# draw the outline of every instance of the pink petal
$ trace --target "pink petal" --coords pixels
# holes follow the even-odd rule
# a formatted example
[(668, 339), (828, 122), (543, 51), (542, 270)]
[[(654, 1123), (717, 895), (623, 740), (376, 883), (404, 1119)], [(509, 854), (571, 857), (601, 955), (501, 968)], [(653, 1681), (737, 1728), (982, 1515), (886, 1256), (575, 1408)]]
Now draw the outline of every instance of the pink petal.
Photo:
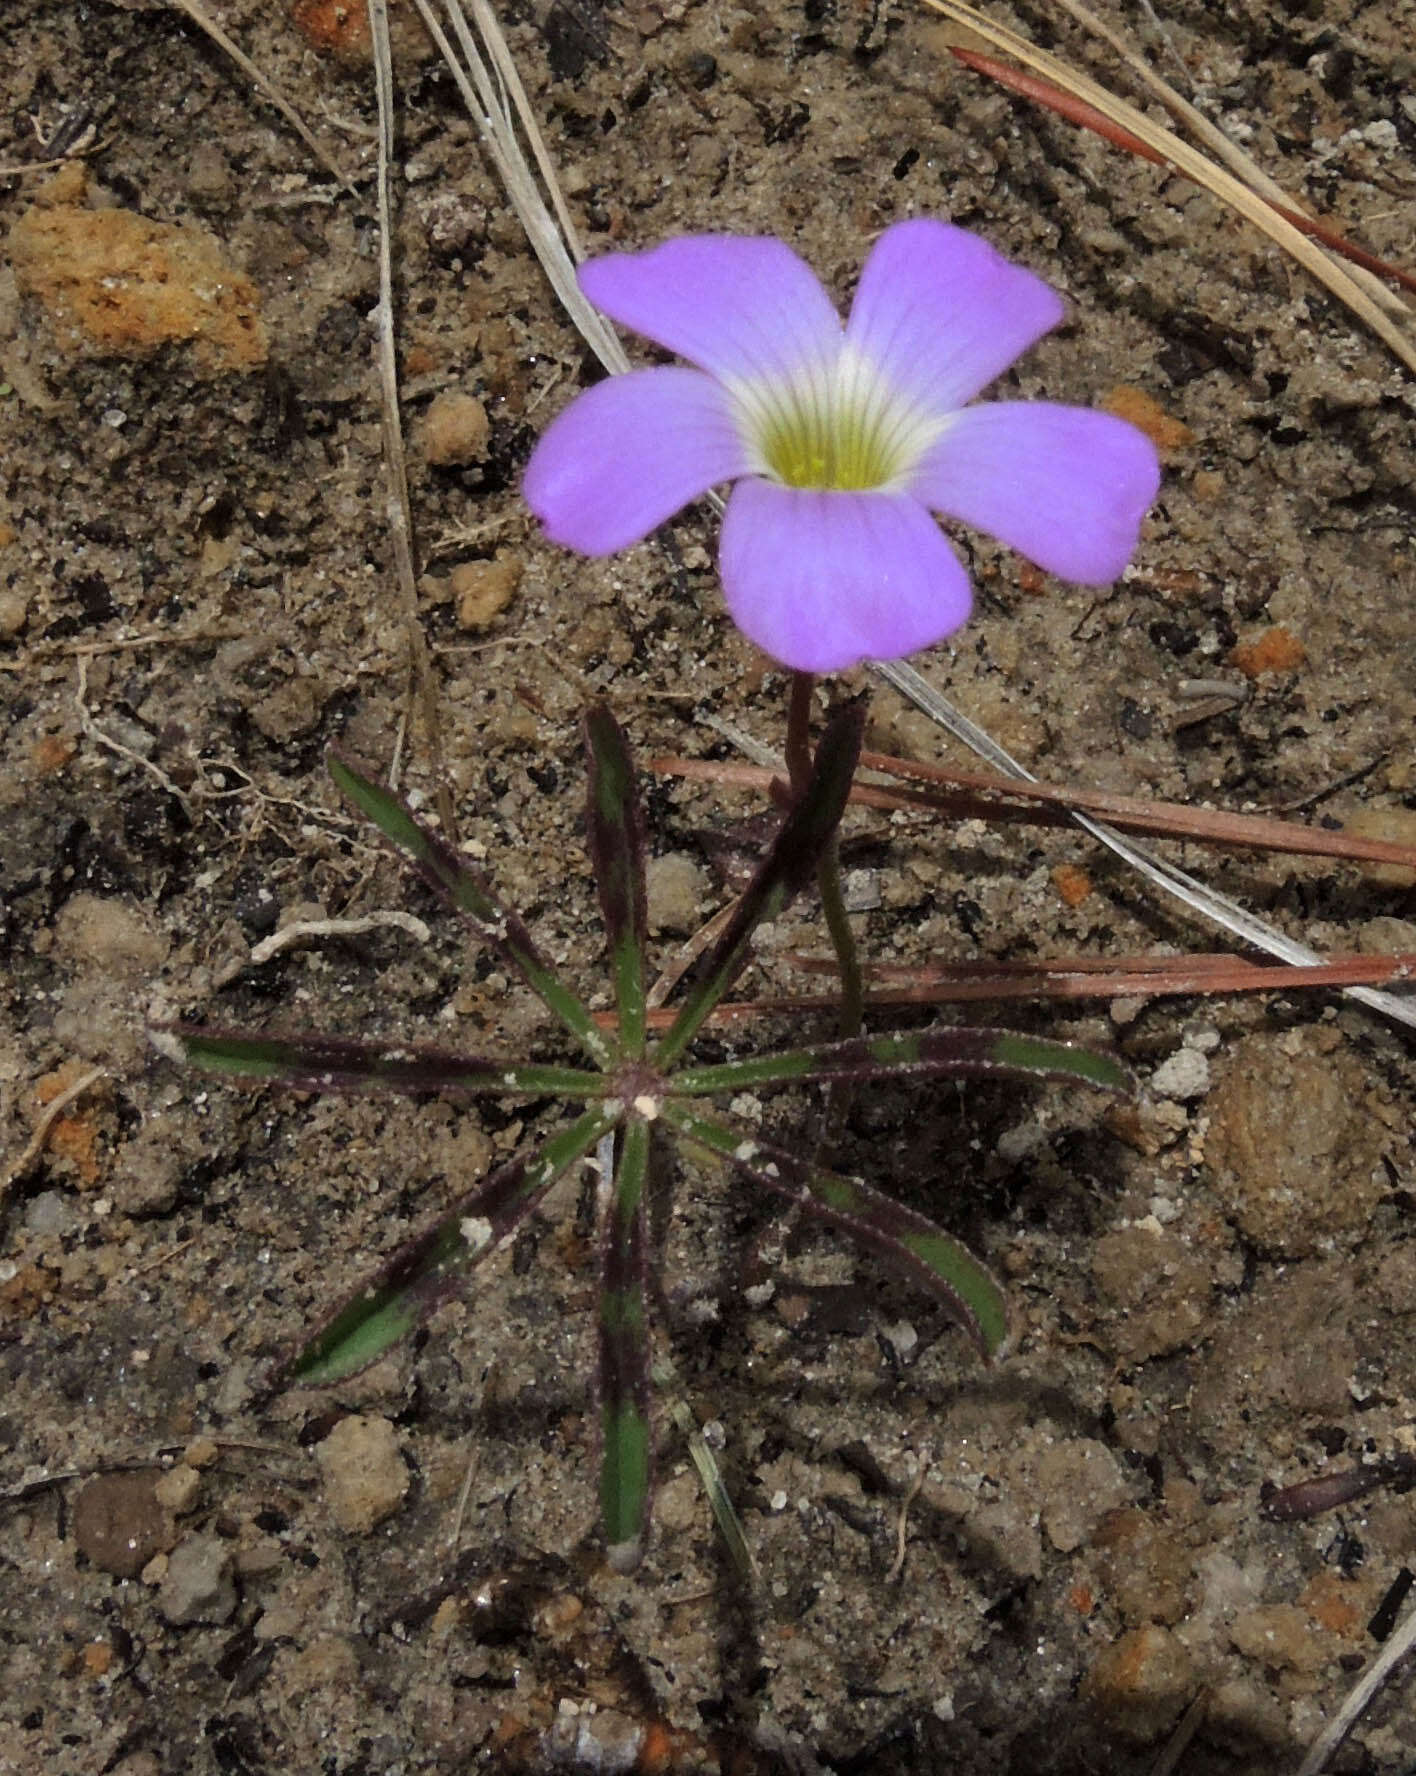
[(936, 511), (995, 536), (1049, 572), (1085, 584), (1104, 584), (1118, 577), (1136, 550), (1141, 522), (1159, 487), (1160, 471), (1155, 449), (1140, 430), (1107, 414), (1048, 403), (981, 404), (959, 412), (925, 456), (911, 481), (910, 492)]
[(839, 671), (863, 659), (892, 659), (931, 645), (963, 624), (971, 607), (971, 592), (965, 571), (930, 514), (915, 499), (899, 494), (791, 489), (756, 477), (740, 481), (730, 497), (722, 528), (720, 570), (727, 604), (737, 626), (763, 650), (792, 669), (815, 672)]
[(706, 235), (678, 237), (645, 252), (605, 256), (582, 265), (579, 281), (587, 297), (614, 320), (719, 377), (755, 379), (788, 374), (803, 363), (838, 351), (842, 333), (840, 320), (814, 272), (784, 244), (774, 238)]
[(532, 455), (523, 482), (523, 495), (553, 541), (588, 555), (610, 554), (639, 540), (714, 485), (748, 473), (748, 461), (723, 389), (709, 377), (687, 368), (665, 367), (632, 372), (601, 382), (580, 394), (547, 430)]
[(985, 241), (962, 229), (927, 218), (892, 225), (880, 238), (865, 262), (847, 328), (847, 340), (883, 371), (897, 390), (930, 411), (949, 412), (968, 402), (1064, 317), (1064, 305), (1055, 292), (1036, 275), (1007, 261)]

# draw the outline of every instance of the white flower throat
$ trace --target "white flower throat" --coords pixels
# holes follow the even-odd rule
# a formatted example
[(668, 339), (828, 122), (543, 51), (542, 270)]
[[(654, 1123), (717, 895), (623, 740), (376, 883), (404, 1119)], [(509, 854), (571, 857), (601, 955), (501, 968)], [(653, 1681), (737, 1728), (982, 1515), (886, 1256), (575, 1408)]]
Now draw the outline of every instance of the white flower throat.
[(829, 359), (805, 364), (788, 378), (732, 384), (730, 390), (740, 430), (752, 455), (754, 472), (791, 488), (840, 491), (893, 491), (903, 488), (924, 452), (946, 428), (948, 416), (928, 416), (898, 392), (875, 366), (845, 344)]

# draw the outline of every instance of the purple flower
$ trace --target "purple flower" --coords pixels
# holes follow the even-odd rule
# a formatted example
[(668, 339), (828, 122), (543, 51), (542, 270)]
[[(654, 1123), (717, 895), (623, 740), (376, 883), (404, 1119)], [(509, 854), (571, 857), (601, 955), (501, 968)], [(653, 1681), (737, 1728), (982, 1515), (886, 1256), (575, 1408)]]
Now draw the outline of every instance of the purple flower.
[(1140, 522), (1160, 483), (1156, 453), (1140, 431), (1104, 413), (1042, 402), (965, 405), (1064, 316), (1062, 300), (1043, 282), (961, 228), (921, 218), (887, 228), (868, 257), (844, 328), (820, 282), (797, 255), (776, 239), (712, 235), (676, 238), (646, 252), (606, 256), (582, 265), (579, 279), (588, 298), (612, 318), (698, 366), (649, 368), (609, 379), (585, 391), (551, 425), (528, 464), (524, 495), (554, 541), (588, 555), (608, 555), (637, 541), (715, 485), (735, 481), (722, 526), (720, 572), (731, 617), (758, 646), (792, 669), (825, 673), (867, 658), (894, 659), (931, 645), (962, 625), (972, 605), (969, 579), (932, 513), (988, 531), (1049, 572), (1088, 584), (1117, 578), (1136, 547)]

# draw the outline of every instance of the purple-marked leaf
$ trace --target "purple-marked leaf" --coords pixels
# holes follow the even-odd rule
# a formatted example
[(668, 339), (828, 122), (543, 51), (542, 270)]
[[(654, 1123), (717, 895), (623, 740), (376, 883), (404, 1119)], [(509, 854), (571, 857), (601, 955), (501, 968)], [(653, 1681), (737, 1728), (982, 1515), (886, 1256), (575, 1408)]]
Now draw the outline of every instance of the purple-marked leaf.
[(609, 945), (619, 1021), (620, 1046), (626, 1055), (638, 1059), (645, 1050), (645, 951), (647, 923), (644, 863), (645, 841), (643, 813), (627, 738), (607, 706), (599, 703), (586, 714), (585, 726), (588, 766), (587, 839)]
[(522, 920), (502, 903), (485, 877), (462, 859), (442, 838), (423, 825), (400, 798), (359, 771), (349, 760), (332, 750), (326, 761), (334, 781), (344, 796), (380, 830), (422, 877), (524, 979), (599, 1065), (610, 1060), (610, 1045), (585, 1008), (540, 955)]
[(788, 903), (814, 879), (844, 811), (861, 745), (865, 714), (862, 704), (853, 704), (836, 711), (823, 733), (806, 787), (788, 813), (762, 865), (739, 900), (737, 912), (704, 964), (702, 977), (686, 999), (675, 1022), (654, 1053), (658, 1064), (667, 1070), (684, 1051), (707, 1016), (729, 988), (748, 958), (752, 934), (758, 925), (779, 915)]
[(382, 1043), (309, 1034), (291, 1037), (253, 1036), (201, 1026), (167, 1026), (153, 1031), (153, 1039), (171, 1059), (247, 1083), (265, 1083), (313, 1093), (362, 1091), (412, 1094), (554, 1096), (581, 1100), (606, 1095), (610, 1086), (603, 1075), (575, 1068), (517, 1062), (458, 1053), (423, 1044)]
[(1005, 1293), (988, 1268), (959, 1242), (923, 1216), (858, 1180), (818, 1168), (800, 1157), (674, 1102), (664, 1101), (660, 1115), (691, 1143), (726, 1161), (743, 1176), (845, 1231), (862, 1247), (873, 1252), (945, 1306), (967, 1332), (985, 1358), (996, 1356), (1008, 1339)]
[(338, 1382), (367, 1367), (424, 1321), (438, 1306), (464, 1286), (469, 1272), (507, 1237), (561, 1174), (589, 1152), (614, 1123), (618, 1112), (602, 1105), (591, 1109), (537, 1150), (513, 1158), (460, 1198), (456, 1204), (398, 1250), (351, 1294), (281, 1368), (280, 1379), (314, 1385)]
[(650, 1131), (648, 1123), (637, 1117), (626, 1121), (619, 1141), (615, 1174), (602, 1240), (598, 1348), (602, 1438), (601, 1505), (610, 1565), (621, 1573), (633, 1572), (642, 1558), (649, 1524), (651, 1459), (649, 1335), (645, 1301), (644, 1198), (649, 1165)]
[(1127, 1069), (1109, 1057), (1086, 1048), (1011, 1031), (961, 1026), (937, 1026), (923, 1030), (886, 1034), (813, 1045), (711, 1066), (686, 1067), (673, 1074), (666, 1088), (670, 1095), (701, 1095), (748, 1090), (773, 1085), (841, 1080), (854, 1084), (913, 1077), (983, 1077), (1044, 1080), (1085, 1085), (1123, 1094), (1134, 1089)]

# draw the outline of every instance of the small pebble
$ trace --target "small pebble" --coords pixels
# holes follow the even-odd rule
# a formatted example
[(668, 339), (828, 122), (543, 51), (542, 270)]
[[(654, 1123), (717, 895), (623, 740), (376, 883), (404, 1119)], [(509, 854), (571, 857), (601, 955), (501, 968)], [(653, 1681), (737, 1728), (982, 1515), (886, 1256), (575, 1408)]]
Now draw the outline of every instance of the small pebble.
[(267, 739), (282, 746), (311, 732), (319, 725), (324, 713), (324, 692), (318, 681), (311, 677), (297, 675), (287, 679), (267, 695), (258, 697), (251, 703), (249, 711), (252, 722)]
[(1268, 673), (1294, 672), (1306, 662), (1306, 651), (1302, 643), (1285, 628), (1277, 625), (1237, 645), (1230, 652), (1230, 660), (1247, 678), (1256, 679)]
[(229, 201), (236, 194), (236, 183), (229, 160), (216, 142), (209, 140), (197, 141), (188, 162), (187, 187), (192, 196), (200, 202), (216, 204)]
[(666, 932), (686, 935), (698, 927), (708, 896), (707, 878), (697, 862), (686, 853), (677, 852), (650, 859), (647, 866), (648, 925), (652, 933)]
[(1104, 1333), (1115, 1353), (1126, 1361), (1143, 1361), (1183, 1346), (1199, 1336), (1211, 1312), (1212, 1280), (1207, 1264), (1178, 1235), (1159, 1226), (1139, 1224), (1111, 1230), (1096, 1243), (1092, 1264), (1092, 1279), (1111, 1312)]
[(665, 1533), (677, 1533), (689, 1530), (702, 1521), (704, 1514), (704, 1494), (695, 1473), (685, 1472), (669, 1479), (661, 1488), (656, 1499), (654, 1512), (656, 1525)]
[(161, 1766), (155, 1754), (141, 1750), (126, 1757), (112, 1768), (111, 1776), (162, 1776)]
[(17, 636), (24, 628), (28, 620), (29, 604), (25, 596), (15, 589), (0, 591), (0, 639), (9, 640)]
[(60, 953), (76, 964), (96, 969), (121, 979), (138, 979), (155, 971), (168, 956), (168, 940), (145, 911), (121, 899), (79, 892), (68, 899), (55, 920), (55, 940)]
[(1206, 1055), (1191, 1047), (1182, 1047), (1157, 1067), (1150, 1080), (1150, 1087), (1155, 1096), (1182, 1101), (1190, 1101), (1204, 1097), (1210, 1088), (1210, 1069)]
[(218, 1445), (209, 1438), (199, 1437), (194, 1439), (183, 1452), (182, 1460), (187, 1466), (199, 1470), (209, 1467), (217, 1460), (219, 1453)]
[[(1370, 806), (1359, 810), (1345, 825), (1345, 831), (1355, 837), (1408, 846), (1416, 847), (1416, 810), (1399, 807)], [(1397, 864), (1362, 862), (1357, 867), (1370, 880), (1383, 887), (1406, 889), (1416, 885), (1416, 869)]]
[(175, 1516), (180, 1516), (191, 1510), (199, 1493), (201, 1483), (200, 1476), (195, 1469), (185, 1464), (178, 1464), (159, 1478), (154, 1489), (159, 1504)]
[(115, 1205), (125, 1215), (140, 1217), (168, 1214), (176, 1205), (186, 1165), (183, 1154), (172, 1146), (169, 1130), (145, 1126), (121, 1149), (112, 1182)]
[(36, 1196), (29, 1204), (24, 1214), (23, 1223), (26, 1231), (40, 1240), (56, 1238), (75, 1230), (81, 1219), (70, 1194), (48, 1189)]
[(1211, 1097), (1204, 1159), (1214, 1179), (1220, 1205), (1246, 1237), (1265, 1253), (1292, 1258), (1310, 1256), (1327, 1239), (1360, 1232), (1389, 1185), (1380, 1161), (1390, 1137), (1366, 1104), (1359, 1067), (1322, 1051), (1322, 1032), (1295, 1032), (1296, 1046), (1291, 1052), (1262, 1033), (1240, 1039), (1225, 1055), (1225, 1075)]
[(409, 1489), (409, 1476), (392, 1422), (380, 1416), (352, 1415), (343, 1419), (313, 1451), (323, 1476), (326, 1501), (339, 1527), (353, 1534), (367, 1534), (396, 1511)]
[(97, 1568), (121, 1578), (136, 1578), (154, 1556), (172, 1547), (175, 1531), (170, 1517), (158, 1501), (155, 1488), (156, 1477), (150, 1470), (99, 1475), (87, 1483), (76, 1497), (74, 1512), (74, 1533), (78, 1548)]
[(476, 630), (489, 626), (512, 602), (522, 577), (522, 564), (518, 556), (502, 554), (490, 560), (469, 561), (455, 566), (449, 576), (449, 591), (456, 602), (458, 623), (463, 629)]
[(436, 466), (462, 466), (482, 460), (490, 441), (491, 427), (484, 405), (476, 397), (461, 391), (448, 391), (439, 395), (431, 404), (424, 418), (422, 430), (423, 449), (427, 461)]
[(1152, 1624), (1126, 1632), (1101, 1654), (1083, 1680), (1081, 1694), (1111, 1730), (1134, 1743), (1151, 1744), (1168, 1734), (1194, 1695), (1195, 1673), (1192, 1658), (1183, 1643), (1167, 1628)]
[(1097, 1574), (1109, 1599), (1128, 1623), (1140, 1626), (1151, 1620), (1173, 1625), (1181, 1620), (1192, 1605), (1193, 1572), (1190, 1553), (1181, 1538), (1151, 1514), (1134, 1507), (1122, 1507), (1107, 1514), (1096, 1529), (1093, 1544), (1097, 1554)]
[(63, 347), (99, 358), (148, 359), (165, 347), (184, 347), (194, 371), (202, 377), (259, 371), (267, 362), (268, 342), (258, 287), (229, 259), (225, 247), (203, 228), (165, 223), (118, 207), (85, 207), (83, 164), (71, 162), (11, 228), (7, 252), (21, 294), (37, 300)]
[(1381, 916), (1363, 922), (1356, 931), (1356, 947), (1360, 952), (1368, 954), (1416, 954), (1416, 923), (1391, 916)]
[(158, 1610), (170, 1624), (181, 1626), (196, 1623), (221, 1624), (235, 1612), (237, 1596), (231, 1573), (232, 1556), (230, 1546), (214, 1535), (200, 1534), (188, 1537), (172, 1551), (158, 1594)]
[(1063, 1441), (1046, 1450), (1038, 1462), (1037, 1477), (1043, 1526), (1052, 1545), (1065, 1554), (1085, 1544), (1102, 1517), (1128, 1500), (1128, 1486), (1111, 1452), (1097, 1440), (1080, 1438)]
[(857, 869), (846, 872), (842, 885), (843, 896), (847, 912), (862, 912), (880, 908), (882, 901), (879, 872), (872, 869)]
[(360, 1673), (357, 1654), (347, 1638), (336, 1634), (327, 1634), (319, 1637), (297, 1654), (291, 1663), (288, 1679), (291, 1694), (300, 1694), (315, 1690), (329, 1690), (349, 1694), (357, 1687)]
[(1295, 1604), (1278, 1603), (1249, 1610), (1237, 1616), (1230, 1628), (1230, 1638), (1234, 1646), (1243, 1656), (1270, 1668), (1286, 1669), (1311, 1675), (1321, 1669), (1332, 1655), (1327, 1638), (1305, 1611)]

